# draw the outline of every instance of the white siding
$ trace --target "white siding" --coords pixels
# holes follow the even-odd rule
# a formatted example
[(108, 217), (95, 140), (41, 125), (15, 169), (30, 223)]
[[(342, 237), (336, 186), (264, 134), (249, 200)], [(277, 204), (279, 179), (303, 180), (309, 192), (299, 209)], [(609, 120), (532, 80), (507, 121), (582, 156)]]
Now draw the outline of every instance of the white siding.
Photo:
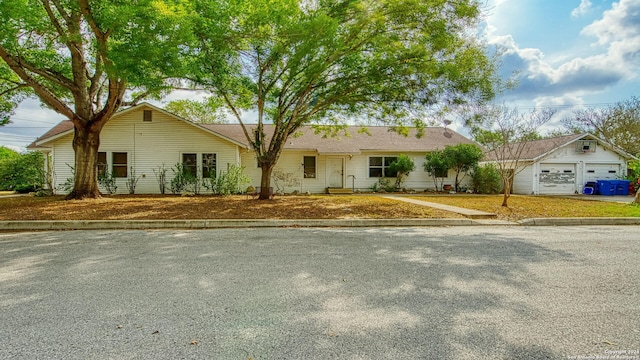
[[(107, 124), (101, 132), (100, 152), (107, 152), (107, 161), (111, 167), (111, 152), (128, 152), (128, 172), (130, 177), (132, 168), (139, 180), (136, 187), (136, 193), (159, 193), (159, 187), (153, 170), (164, 164), (166, 168), (170, 169), (180, 162), (182, 153), (215, 153), (217, 157), (217, 164), (216, 169), (219, 174), (232, 164), (239, 165), (240, 160), (238, 146), (226, 140), (161, 112), (153, 111), (153, 118), (151, 122), (142, 122), (144, 106), (138, 109), (113, 118)], [(55, 182), (56, 186), (64, 183), (65, 179), (71, 176), (70, 168), (65, 164), (74, 165), (74, 157), (71, 145), (72, 135), (68, 135), (55, 141), (53, 146)], [(117, 193), (127, 193), (126, 179), (119, 177), (116, 181)], [(168, 183), (173, 176), (173, 171), (167, 170)], [(170, 191), (167, 183), (167, 193)]]
[(530, 165), (515, 175), (513, 186), (512, 193), (517, 194), (524, 194), (528, 195), (533, 193), (534, 180), (536, 172), (536, 166)]
[[(514, 184), (514, 193), (523, 194), (572, 194), (583, 191), (584, 184), (595, 177), (602, 176), (615, 178), (619, 178), (626, 174), (626, 160), (618, 154), (598, 144), (595, 152), (577, 152), (575, 144), (569, 144), (554, 151), (538, 161), (538, 162), (527, 167), (524, 171), (517, 175)], [(554, 188), (545, 187), (540, 181), (541, 168), (553, 166), (563, 170), (573, 170), (575, 173), (575, 184)], [(609, 174), (609, 170), (617, 170), (615, 176)], [(589, 173), (588, 170), (595, 170), (597, 173)]]

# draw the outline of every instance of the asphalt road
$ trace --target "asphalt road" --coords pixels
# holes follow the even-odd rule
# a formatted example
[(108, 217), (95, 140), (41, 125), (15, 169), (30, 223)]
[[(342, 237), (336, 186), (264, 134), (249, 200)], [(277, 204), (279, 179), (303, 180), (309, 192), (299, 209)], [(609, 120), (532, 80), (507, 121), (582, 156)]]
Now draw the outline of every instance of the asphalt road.
[(329, 229), (298, 228), (205, 230), (199, 231), (99, 231), (0, 233), (0, 359), (617, 359), (640, 359), (640, 227), (636, 226), (604, 227), (496, 227)]

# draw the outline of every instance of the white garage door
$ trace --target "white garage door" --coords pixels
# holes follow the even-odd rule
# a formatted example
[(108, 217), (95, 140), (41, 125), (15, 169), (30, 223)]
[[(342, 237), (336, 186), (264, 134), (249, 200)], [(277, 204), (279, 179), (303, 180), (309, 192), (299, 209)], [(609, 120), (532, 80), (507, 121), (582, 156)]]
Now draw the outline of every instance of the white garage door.
[(539, 185), (539, 194), (574, 194), (576, 190), (576, 181), (575, 164), (540, 164)]
[(609, 180), (618, 179), (620, 174), (620, 168), (619, 164), (585, 164), (585, 182), (600, 180)]

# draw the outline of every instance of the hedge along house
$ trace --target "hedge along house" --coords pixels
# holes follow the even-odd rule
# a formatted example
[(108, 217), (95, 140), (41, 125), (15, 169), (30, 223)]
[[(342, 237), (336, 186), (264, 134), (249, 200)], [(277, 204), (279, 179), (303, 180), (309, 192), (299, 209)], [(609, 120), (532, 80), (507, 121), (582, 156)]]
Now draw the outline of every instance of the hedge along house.
[[(182, 164), (184, 170), (196, 175), (200, 182), (211, 174), (217, 177), (233, 165), (243, 167), (253, 186), (260, 185), (261, 170), (257, 164), (256, 155), (250, 147), (240, 124), (199, 124), (191, 122), (150, 104), (145, 103), (119, 111), (102, 129), (99, 153), (99, 171), (112, 173), (115, 177), (118, 193), (127, 193), (126, 179), (138, 178), (135, 193), (148, 194), (161, 193), (156, 175), (163, 164), (167, 170), (167, 194), (176, 164)], [(423, 169), (425, 153), (451, 145), (474, 142), (451, 130), (440, 127), (426, 128), (423, 137), (417, 139), (415, 129), (406, 137), (393, 132), (387, 127), (368, 127), (366, 132), (360, 132), (358, 127), (349, 128), (346, 135), (327, 137), (315, 133), (311, 127), (302, 127), (297, 135), (290, 137), (274, 170), (285, 180), (277, 184), (272, 180), (272, 186), (282, 185), (282, 191), (294, 192), (324, 193), (328, 188), (368, 190), (384, 176), (393, 177), (388, 171), (389, 164), (401, 154), (409, 155), (414, 161), (417, 168), (406, 178), (404, 186), (418, 191), (434, 188), (432, 178)], [(74, 154), (72, 149), (73, 127), (70, 121), (62, 121), (30, 145), (28, 149), (41, 151), (47, 154), (48, 166), (52, 171), (52, 183), (57, 190), (73, 175)], [(443, 182), (453, 184), (454, 174), (449, 172)], [(268, 135), (271, 129), (267, 125), (264, 130)]]
[[(531, 141), (526, 143), (519, 158), (518, 169), (523, 169), (515, 175), (512, 192), (516, 194), (567, 195), (582, 193), (585, 183), (600, 180), (611, 180), (624, 178), (627, 174), (627, 161), (637, 158), (617, 148), (590, 134), (584, 133)], [(486, 162), (495, 162), (500, 156), (490, 152), (486, 154)], [(508, 169), (515, 159), (504, 158)], [(502, 153), (500, 149), (496, 153)]]

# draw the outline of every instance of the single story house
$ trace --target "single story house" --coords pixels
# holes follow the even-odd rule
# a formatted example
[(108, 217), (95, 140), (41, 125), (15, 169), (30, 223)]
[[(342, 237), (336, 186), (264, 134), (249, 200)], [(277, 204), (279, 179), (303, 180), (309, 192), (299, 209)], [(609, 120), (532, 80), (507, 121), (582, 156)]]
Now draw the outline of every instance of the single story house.
[[(221, 174), (231, 165), (244, 166), (244, 173), (250, 177), (252, 186), (259, 186), (261, 173), (256, 158), (239, 124), (200, 124), (189, 121), (150, 104), (144, 103), (120, 111), (106, 124), (101, 133), (101, 142), (99, 150), (99, 165), (111, 170), (116, 179), (117, 193), (127, 193), (126, 180), (132, 177), (139, 178), (135, 193), (160, 193), (156, 174), (159, 167), (173, 168), (178, 163), (191, 168), (200, 179), (210, 173)], [(404, 183), (406, 187), (420, 191), (435, 187), (429, 174), (422, 169), (426, 153), (450, 145), (473, 142), (452, 130), (441, 127), (429, 127), (422, 138), (415, 137), (415, 129), (406, 137), (393, 132), (387, 127), (368, 127), (367, 133), (359, 132), (357, 127), (349, 128), (347, 136), (327, 137), (315, 133), (311, 127), (303, 127), (298, 134), (289, 138), (275, 168), (292, 180), (287, 183), (286, 192), (298, 192), (323, 193), (329, 188), (368, 190), (383, 176), (388, 165), (400, 154), (408, 155), (414, 160), (416, 167)], [(47, 132), (30, 145), (29, 149), (45, 152), (54, 187), (58, 189), (68, 179), (73, 177), (74, 153), (72, 148), (73, 126), (70, 121), (63, 121)], [(451, 171), (444, 183), (453, 183), (454, 175)], [(174, 174), (171, 170), (167, 172), (168, 183)], [(271, 127), (266, 126), (265, 132), (269, 133)]]
[[(612, 180), (624, 178), (627, 174), (627, 162), (637, 158), (588, 133), (583, 133), (532, 141), (524, 143), (520, 154), (512, 191), (516, 194), (534, 194), (565, 195), (582, 193), (586, 183), (599, 180)], [(514, 168), (514, 159), (496, 154), (508, 154), (499, 148), (496, 152), (486, 153), (486, 162), (504, 161), (508, 168)], [(514, 144), (511, 148), (517, 148), (520, 144)]]

